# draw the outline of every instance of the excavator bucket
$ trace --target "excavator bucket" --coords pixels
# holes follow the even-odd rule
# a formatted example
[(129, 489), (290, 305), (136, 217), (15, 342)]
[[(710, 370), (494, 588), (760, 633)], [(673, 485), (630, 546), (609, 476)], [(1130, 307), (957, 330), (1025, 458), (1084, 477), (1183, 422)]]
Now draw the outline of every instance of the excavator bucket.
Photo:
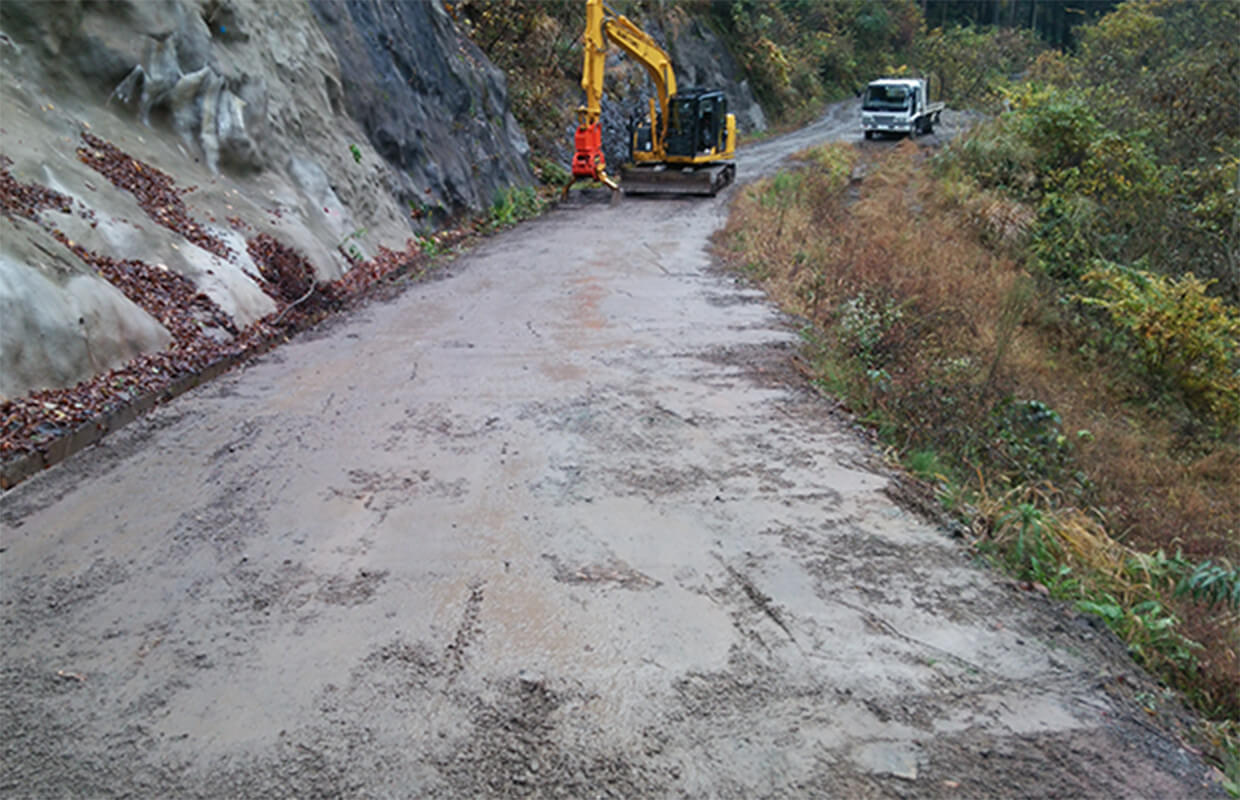
[(635, 165), (627, 164), (621, 168), (620, 188), (628, 195), (683, 194), (705, 196), (713, 196), (732, 182), (735, 172), (734, 163), (713, 163), (696, 166), (683, 166), (663, 164), (653, 165)]

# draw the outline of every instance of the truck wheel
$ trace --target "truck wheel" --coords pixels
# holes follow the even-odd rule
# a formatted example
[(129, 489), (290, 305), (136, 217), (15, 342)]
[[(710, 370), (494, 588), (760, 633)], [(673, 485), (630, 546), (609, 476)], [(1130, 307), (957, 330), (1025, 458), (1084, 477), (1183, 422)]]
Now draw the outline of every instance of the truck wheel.
[(864, 130), (864, 139), (869, 140), (873, 138), (873, 131), (869, 130)]

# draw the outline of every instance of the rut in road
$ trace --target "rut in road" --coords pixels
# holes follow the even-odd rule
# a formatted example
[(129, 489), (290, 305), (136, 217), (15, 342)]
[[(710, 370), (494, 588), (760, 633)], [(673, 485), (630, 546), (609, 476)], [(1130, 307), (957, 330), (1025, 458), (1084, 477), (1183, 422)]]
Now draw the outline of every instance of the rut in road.
[[(448, 276), (336, 321), (176, 402), (3, 496), (3, 727), (0, 794), (36, 797), (766, 797), (1183, 797), (1211, 792), (1201, 760), (1148, 720), (1128, 695), (1152, 688), (1108, 633), (972, 564), (963, 546), (891, 500), (898, 487), (865, 440), (790, 368), (797, 328), (749, 287), (713, 269), (707, 241), (726, 215), (727, 194), (713, 200), (578, 200), (458, 257)], [(832, 137), (857, 137), (853, 105), (841, 105), (810, 129), (745, 150), (737, 168), (743, 180), (771, 170), (789, 151)]]

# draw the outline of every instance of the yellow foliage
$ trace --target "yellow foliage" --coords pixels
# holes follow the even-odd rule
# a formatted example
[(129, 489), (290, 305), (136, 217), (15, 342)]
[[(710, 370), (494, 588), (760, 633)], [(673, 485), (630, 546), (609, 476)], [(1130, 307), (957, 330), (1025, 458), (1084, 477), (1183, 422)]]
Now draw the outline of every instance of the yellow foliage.
[(1240, 426), (1240, 311), (1206, 292), (1214, 281), (1202, 281), (1190, 272), (1178, 279), (1141, 270), (1103, 264), (1085, 276), (1085, 281), (1095, 287), (1100, 296), (1081, 298), (1085, 303), (1105, 308), (1113, 320), (1133, 337), (1147, 367), (1153, 372), (1169, 380), (1182, 392), (1189, 403), (1210, 414), (1227, 427)]

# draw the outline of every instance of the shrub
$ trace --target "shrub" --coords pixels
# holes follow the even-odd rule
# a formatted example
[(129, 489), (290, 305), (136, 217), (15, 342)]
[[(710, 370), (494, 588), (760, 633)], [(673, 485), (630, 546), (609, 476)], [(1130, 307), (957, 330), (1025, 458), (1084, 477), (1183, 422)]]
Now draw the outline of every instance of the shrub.
[(490, 212), (488, 223), (491, 228), (505, 227), (538, 215), (543, 207), (543, 201), (531, 186), (513, 187), (497, 191)]
[(1005, 94), (1014, 112), (1015, 130), (1034, 152), (1034, 165), (1040, 176), (1044, 176), (1043, 186), (1055, 185), (1063, 170), (1082, 165), (1089, 153), (1090, 145), (1106, 131), (1098, 120), (1088, 99), (1079, 93), (1046, 87), (1040, 88), (1027, 84), (1019, 90)]
[(1131, 337), (1143, 366), (1181, 393), (1191, 407), (1212, 417), (1229, 429), (1240, 423), (1240, 311), (1206, 293), (1212, 282), (1200, 280), (1190, 273), (1178, 279), (1138, 269), (1103, 263), (1083, 277), (1096, 294), (1080, 298), (1084, 303), (1104, 308), (1114, 322)]
[(1001, 100), (1003, 88), (1009, 85), (1011, 75), (1021, 72), (1031, 61), (1041, 46), (1030, 31), (1007, 28), (980, 28), (969, 26), (952, 26), (930, 30), (919, 41), (916, 54), (919, 67), (938, 78), (942, 95), (953, 107), (970, 107), (995, 108)]

